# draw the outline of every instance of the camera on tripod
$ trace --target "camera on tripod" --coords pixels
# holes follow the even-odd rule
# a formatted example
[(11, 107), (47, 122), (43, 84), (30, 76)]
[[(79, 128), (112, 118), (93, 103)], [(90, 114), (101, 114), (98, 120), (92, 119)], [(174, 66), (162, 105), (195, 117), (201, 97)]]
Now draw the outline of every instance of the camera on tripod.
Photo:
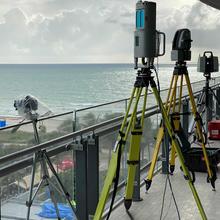
[(30, 95), (28, 95), (20, 99), (15, 100), (14, 103), (15, 110), (17, 110), (19, 115), (20, 115), (25, 118), (29, 120), (31, 120), (38, 117), (38, 113), (35, 112), (38, 110), (39, 105), (38, 100), (34, 97)]
[(171, 58), (172, 61), (190, 61), (191, 59), (191, 53), (190, 48), (191, 50), (191, 44), (192, 40), (191, 37), (191, 33), (189, 29), (179, 29), (181, 30), (177, 30), (177, 31), (175, 34), (172, 45)]
[(29, 95), (27, 95), (27, 96), (21, 99), (16, 100), (14, 101), (14, 105), (15, 109), (19, 111), (23, 111), (24, 113), (33, 112), (31, 111), (36, 111), (38, 108), (38, 103), (37, 99), (36, 99), (33, 97)]
[(199, 72), (203, 72), (206, 76), (207, 74), (211, 75), (209, 74), (213, 72), (218, 72), (219, 70), (219, 65), (218, 58), (217, 56), (213, 56), (213, 53), (210, 51), (205, 51), (203, 55), (204, 56), (199, 56), (197, 66), (197, 71)]

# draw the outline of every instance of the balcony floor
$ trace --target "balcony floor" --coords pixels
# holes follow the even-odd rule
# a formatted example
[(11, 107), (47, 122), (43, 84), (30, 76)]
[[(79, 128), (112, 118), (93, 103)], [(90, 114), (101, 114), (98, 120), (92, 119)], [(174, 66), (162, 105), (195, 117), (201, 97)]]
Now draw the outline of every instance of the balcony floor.
[[(145, 193), (145, 187), (141, 187), (141, 196), (144, 200), (140, 202), (133, 202), (128, 214), (126, 212), (123, 204), (121, 205), (113, 211), (110, 219), (114, 219), (127, 220), (131, 219), (138, 220), (148, 219), (151, 220), (156, 220), (160, 219), (160, 215), (163, 195), (166, 178), (166, 175), (160, 174), (160, 173), (154, 177), (151, 187), (148, 193)], [(187, 182), (184, 178), (177, 161), (177, 164), (175, 172), (173, 176), (170, 176), (170, 178), (180, 214), (181, 220), (197, 220), (202, 219), (200, 215), (190, 189)], [(216, 181), (216, 191), (212, 191), (211, 185), (206, 182), (207, 174), (205, 173), (198, 173), (197, 171), (195, 186), (199, 195), (207, 216), (208, 220), (216, 220), (220, 219), (220, 181), (218, 178)], [(163, 219), (172, 220), (177, 220), (178, 218), (177, 212), (172, 198), (170, 189), (168, 184), (167, 186), (164, 209), (163, 214)], [(218, 176), (220, 179), (220, 168), (218, 172)]]

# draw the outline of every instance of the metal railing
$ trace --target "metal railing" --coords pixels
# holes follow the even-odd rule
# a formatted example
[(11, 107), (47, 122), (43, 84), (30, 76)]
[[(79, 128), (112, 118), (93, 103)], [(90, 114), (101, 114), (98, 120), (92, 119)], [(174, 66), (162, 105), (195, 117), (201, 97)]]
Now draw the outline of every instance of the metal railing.
[[(11, 152), (0, 157), (0, 171), (1, 195), (1, 206), (2, 210), (1, 215), (10, 217), (11, 213), (8, 209), (13, 207), (11, 205), (16, 203), (20, 205), (22, 210), (26, 210), (25, 205), (26, 197), (28, 193), (31, 167), (33, 160), (33, 154), (41, 150), (46, 150), (58, 172), (60, 177), (62, 177), (64, 182), (68, 182), (67, 188), (71, 190), (74, 199), (77, 205), (77, 212), (81, 219), (88, 219), (88, 216), (94, 214), (95, 206), (98, 200), (98, 194), (102, 186), (111, 155), (111, 151), (117, 136), (123, 116), (123, 115), (107, 120), (93, 120), (97, 124), (89, 126), (73, 132), (74, 126), (79, 117), (79, 112), (87, 112), (93, 110), (100, 112), (99, 108), (117, 103), (124, 103), (126, 99), (108, 103), (93, 107), (39, 119), (36, 123), (40, 126), (46, 126), (46, 136), (38, 127), (42, 143), (37, 145), (33, 142), (28, 145), (26, 140), (19, 142), (22, 148), (17, 151)], [(145, 171), (150, 161), (154, 144), (154, 139), (160, 120), (159, 110), (153, 101), (152, 104), (146, 109), (145, 116), (146, 123), (144, 135), (141, 145), (141, 164), (140, 171), (142, 175)], [(127, 168), (126, 163), (127, 151), (129, 144), (129, 140), (122, 158), (120, 182), (117, 200), (121, 201), (123, 197), (123, 188), (125, 181)], [(203, 81), (192, 84), (194, 92), (194, 96), (198, 97), (205, 82)], [(0, 129), (0, 136), (8, 135), (13, 129), (18, 127), (18, 125), (13, 125), (8, 127)], [(25, 132), (32, 127), (32, 121), (30, 121), (19, 124), (19, 129)], [(39, 205), (46, 201), (44, 192), (35, 204), (36, 208), (40, 209)], [(211, 82), (213, 89), (219, 90), (220, 78), (217, 78)], [(56, 127), (55, 131), (56, 139), (52, 134), (54, 131), (48, 121), (60, 118), (59, 123), (50, 123)], [(65, 167), (62, 162), (68, 160), (72, 160), (74, 165), (68, 169), (64, 169)], [(167, 89), (160, 92), (163, 98), (167, 95)], [(34, 141), (34, 134), (32, 130), (26, 138), (31, 136)], [(189, 98), (186, 94), (182, 97), (186, 102)], [(20, 216), (20, 219), (25, 219), (25, 214)], [(7, 147), (11, 143), (7, 143), (2, 147)], [(158, 170), (162, 162), (158, 161)], [(65, 117), (68, 116), (67, 125)], [(17, 172), (20, 176), (13, 175)], [(21, 129), (28, 125), (27, 129)], [(15, 190), (15, 186), (20, 189)]]

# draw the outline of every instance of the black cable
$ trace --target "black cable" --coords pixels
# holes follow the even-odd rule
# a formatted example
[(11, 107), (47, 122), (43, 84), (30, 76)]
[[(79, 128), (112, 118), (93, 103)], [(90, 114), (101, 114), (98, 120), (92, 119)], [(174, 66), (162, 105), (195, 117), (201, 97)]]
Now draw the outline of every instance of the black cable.
[(153, 66), (153, 68), (156, 74), (157, 82), (158, 92), (160, 95), (160, 84), (158, 74), (158, 72), (155, 66)]
[(169, 203), (166, 214), (164, 215), (163, 220), (165, 220), (169, 212), (171, 205), (172, 199), (172, 195), (170, 195)]
[(164, 208), (165, 196), (167, 188), (167, 184), (168, 178), (167, 176), (165, 183), (163, 194), (162, 203), (160, 215), (160, 220), (162, 220), (163, 210)]
[[(175, 196), (173, 191), (172, 184), (170, 180), (169, 172), (168, 171), (166, 179), (165, 184), (163, 195), (161, 210), (160, 216), (160, 220), (162, 220), (163, 211), (164, 207), (165, 200), (165, 196), (167, 188), (167, 181), (168, 181), (171, 193), (176, 209), (178, 215), (178, 219), (181, 220), (180, 215), (179, 209), (177, 204)], [(171, 201), (168, 207), (166, 215), (165, 214), (164, 219), (167, 217), (168, 213), (168, 211), (170, 207)], [(165, 148), (165, 158), (167, 158), (167, 154), (166, 156), (167, 152)], [(168, 168), (167, 166), (167, 170), (169, 170)], [(163, 126), (165, 126), (164, 124)], [(168, 164), (167, 165), (168, 167)]]
[(122, 138), (120, 142), (119, 141), (118, 151), (117, 164), (115, 176), (114, 181), (114, 186), (112, 195), (112, 199), (110, 205), (109, 211), (107, 216), (106, 219), (107, 220), (109, 219), (112, 211), (115, 199), (117, 192), (118, 185), (120, 176), (120, 167), (121, 161), (122, 145)]
[(178, 219), (181, 220), (180, 215), (179, 209), (177, 204), (175, 196), (173, 190), (169, 175), (168, 176), (167, 174), (168, 178), (169, 185), (173, 199), (176, 209), (178, 215)]
[[(169, 185), (171, 192), (172, 197), (174, 201), (175, 206), (177, 211), (178, 217), (179, 220), (181, 220), (178, 206), (176, 200), (173, 190), (169, 175), (169, 174), (168, 172), (167, 177), (165, 183), (163, 195), (161, 210), (160, 216), (160, 220), (162, 220), (162, 217), (164, 208), (165, 198), (167, 187), (167, 182), (169, 182)], [(156, 69), (154, 65), (153, 68), (156, 74), (157, 82), (158, 92), (160, 95), (160, 84), (158, 75), (158, 71)], [(167, 212), (165, 216), (166, 218), (167, 214)], [(166, 150), (165, 149), (165, 153), (166, 154)], [(167, 158), (166, 155), (165, 155), (166, 158)], [(160, 106), (159, 107), (160, 109)]]
[[(163, 210), (164, 210), (165, 198), (167, 187), (167, 182), (169, 183), (170, 191), (171, 191), (171, 195), (173, 199), (176, 209), (178, 217), (179, 220), (181, 220), (180, 215), (179, 209), (177, 204), (175, 196), (173, 191), (172, 184), (170, 180), (169, 174), (168, 172), (166, 179), (164, 189), (162, 201), (162, 203), (160, 215), (160, 220), (162, 220)], [(167, 217), (169, 209), (170, 209), (171, 201), (171, 199), (169, 205), (167, 209), (167, 213), (165, 215), (163, 219), (165, 219)]]

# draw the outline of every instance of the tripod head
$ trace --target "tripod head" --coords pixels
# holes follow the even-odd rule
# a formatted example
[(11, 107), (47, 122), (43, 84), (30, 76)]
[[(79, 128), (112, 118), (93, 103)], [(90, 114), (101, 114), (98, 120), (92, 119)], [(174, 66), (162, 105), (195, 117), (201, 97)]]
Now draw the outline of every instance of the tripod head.
[(171, 58), (172, 61), (176, 61), (179, 63), (184, 63), (184, 61), (190, 61), (191, 59), (191, 53), (190, 48), (191, 50), (191, 44), (192, 40), (191, 37), (191, 33), (189, 29), (180, 29), (176, 31), (173, 41), (172, 45)]
[[(156, 30), (156, 3), (154, 2), (144, 1), (143, 3), (141, 0), (136, 3), (136, 28), (134, 34), (134, 57), (135, 69), (138, 69), (139, 67), (144, 68), (151, 68), (153, 67), (154, 59), (155, 58), (159, 56), (163, 56), (165, 53), (165, 34)], [(160, 47), (161, 37), (163, 38), (163, 47), (162, 51), (160, 51)], [(141, 66), (138, 66), (138, 59), (141, 59)]]

